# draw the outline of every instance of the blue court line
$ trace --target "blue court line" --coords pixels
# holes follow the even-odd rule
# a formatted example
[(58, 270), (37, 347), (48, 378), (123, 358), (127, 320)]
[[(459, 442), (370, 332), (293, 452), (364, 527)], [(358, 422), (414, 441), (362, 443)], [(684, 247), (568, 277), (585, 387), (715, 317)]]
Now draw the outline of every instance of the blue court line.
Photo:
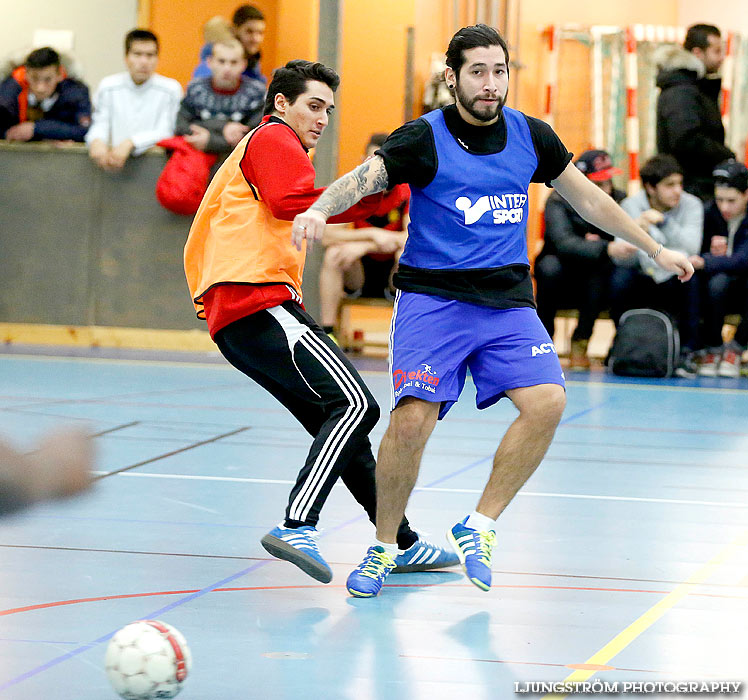
[(72, 646), (77, 645), (81, 642), (75, 641), (44, 640), (32, 639), (2, 638), (0, 638), (0, 643), (5, 642), (22, 643), (45, 644), (59, 645), (63, 645)]
[[(0, 685), (0, 693), (61, 663), (75, 657), (108, 640), (119, 630), (115, 630), (101, 637), (53, 659)], [(216, 583), (210, 585), (193, 594), (189, 595), (155, 611), (146, 614), (140, 619), (152, 619), (157, 618), (161, 615), (207, 594), (270, 563), (271, 559), (253, 565)], [(493, 454), (427, 484), (425, 488), (430, 488), (493, 458)], [(367, 515), (360, 515), (325, 531), (325, 536), (364, 519)], [(559, 426), (574, 420), (595, 410), (607, 402), (607, 400), (562, 420)]]
[[(111, 639), (118, 630), (115, 630), (107, 634), (51, 660), (0, 685), (0, 693), (49, 669), (81, 654), (98, 645)], [(159, 609), (146, 614), (140, 619), (154, 619), (175, 608), (187, 603), (229, 583), (269, 563), (269, 560), (253, 565), (216, 583), (212, 584), (193, 594), (187, 596)]]
[(559, 427), (564, 425), (579, 418), (588, 414), (598, 409), (604, 405), (610, 402), (611, 399), (607, 399), (603, 401), (586, 409), (561, 420), (559, 424)]

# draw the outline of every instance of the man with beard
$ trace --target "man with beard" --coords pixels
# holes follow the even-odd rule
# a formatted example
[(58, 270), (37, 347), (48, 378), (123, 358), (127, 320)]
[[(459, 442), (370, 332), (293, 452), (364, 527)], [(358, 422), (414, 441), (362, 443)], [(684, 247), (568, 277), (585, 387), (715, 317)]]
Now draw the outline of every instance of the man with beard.
[(657, 85), (660, 89), (657, 105), (657, 152), (674, 155), (683, 170), (685, 191), (695, 195), (705, 202), (714, 198), (714, 179), (711, 172), (720, 163), (735, 156), (725, 144), (725, 131), (720, 112), (719, 100), (721, 81), (718, 72), (724, 60), (724, 47), (719, 29), (712, 25), (698, 24), (689, 27), (683, 46), (665, 46), (655, 54), (655, 61), (658, 66)]
[(362, 598), (377, 595), (399, 552), (394, 536), (418, 474), (420, 460), (430, 433), (459, 397), (469, 368), (477, 389), (477, 408), (486, 408), (507, 395), (520, 412), (495, 453), (492, 472), (476, 510), (446, 533), (470, 580), (483, 591), (491, 585), (491, 557), (497, 519), (540, 462), (549, 445), (565, 405), (564, 378), (553, 344), (535, 311), (526, 242), (527, 192), (531, 181), (548, 183), (570, 202), (585, 220), (644, 249), (658, 264), (688, 280), (694, 271), (684, 256), (659, 246), (622, 211), (615, 202), (571, 163), (571, 155), (548, 125), (504, 106), (508, 88), (509, 57), (505, 42), (495, 29), (480, 24), (457, 31), (446, 52), (446, 83), (455, 92), (456, 104), (429, 113), (393, 132), (374, 157), (332, 184), (307, 212), (296, 217), (291, 233), (296, 243), (321, 237), (326, 219), (367, 195), (406, 181), (411, 187), (411, 220), (408, 239), (394, 283), (398, 288), (391, 330), (392, 414), (379, 451), (377, 467), (377, 538), (346, 582), (349, 593)]

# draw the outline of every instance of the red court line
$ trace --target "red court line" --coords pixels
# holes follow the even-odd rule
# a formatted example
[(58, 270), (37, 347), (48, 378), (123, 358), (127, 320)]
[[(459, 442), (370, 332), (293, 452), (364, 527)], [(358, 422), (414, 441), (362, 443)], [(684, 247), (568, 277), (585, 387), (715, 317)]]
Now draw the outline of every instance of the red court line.
[[(268, 557), (258, 557), (219, 555), (132, 550), (122, 550), (81, 547), (70, 547), (45, 545), (11, 544), (0, 543), (0, 548), (19, 549), (48, 550), (56, 551), (119, 554), (129, 554), (155, 556), (189, 557), (249, 561), (274, 561)], [(492, 569), (492, 574), (506, 576), (544, 577), (601, 581), (610, 581), (630, 583), (650, 583), (674, 586), (686, 583), (685, 581), (613, 576), (603, 576), (549, 572), (515, 571)], [(745, 580), (734, 584), (701, 582), (699, 588), (736, 588), (748, 586), (748, 577)], [(331, 565), (351, 567), (354, 563), (331, 561)]]
[[(15, 614), (70, 605), (105, 601), (157, 596), (186, 595), (197, 593), (200, 589), (163, 591), (112, 595), (68, 600), (45, 603), (8, 609), (0, 611), (0, 617)], [(661, 590), (589, 587), (555, 586), (509, 584), (494, 584), (491, 589), (548, 590), (559, 590), (601, 592), (611, 592), (667, 595), (671, 591)], [(216, 588), (213, 592), (262, 591), (280, 590), (333, 588), (344, 588), (344, 585), (309, 584), (305, 585), (271, 586), (236, 587)], [(404, 584), (385, 584), (385, 588), (424, 588), (433, 587), (474, 589), (473, 584), (416, 583)], [(693, 596), (748, 600), (748, 596), (737, 596), (717, 594), (697, 593), (689, 593)]]

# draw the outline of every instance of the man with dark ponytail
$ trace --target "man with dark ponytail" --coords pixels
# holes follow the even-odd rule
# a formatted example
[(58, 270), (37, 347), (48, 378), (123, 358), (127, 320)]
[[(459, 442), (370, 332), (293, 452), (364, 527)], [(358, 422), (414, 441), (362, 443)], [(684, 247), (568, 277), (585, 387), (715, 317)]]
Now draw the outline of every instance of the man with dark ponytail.
[(506, 395), (520, 412), (504, 436), (495, 455), (491, 475), (476, 508), (446, 533), (471, 582), (484, 591), (491, 586), (491, 558), (497, 519), (541, 461), (551, 441), (565, 406), (564, 377), (552, 342), (535, 311), (526, 241), (529, 183), (540, 182), (552, 185), (588, 222), (641, 248), (660, 265), (686, 281), (694, 270), (683, 255), (658, 246), (617, 204), (571, 163), (572, 157), (549, 125), (505, 106), (509, 83), (509, 57), (505, 41), (496, 30), (483, 24), (459, 29), (447, 49), (445, 79), (457, 103), (429, 113), (394, 131), (372, 159), (335, 181), (307, 212), (295, 218), (292, 234), (295, 240), (321, 238), (327, 218), (355, 204), (362, 197), (406, 182), (411, 187), (410, 231), (394, 284), (398, 288), (391, 330), (392, 414), (379, 451), (377, 470), (377, 537), (346, 583), (351, 596), (376, 596), (400, 553), (395, 533), (418, 474), (421, 456), (437, 420), (444, 417), (461, 393), (469, 369), (476, 387), (478, 409), (487, 408)]

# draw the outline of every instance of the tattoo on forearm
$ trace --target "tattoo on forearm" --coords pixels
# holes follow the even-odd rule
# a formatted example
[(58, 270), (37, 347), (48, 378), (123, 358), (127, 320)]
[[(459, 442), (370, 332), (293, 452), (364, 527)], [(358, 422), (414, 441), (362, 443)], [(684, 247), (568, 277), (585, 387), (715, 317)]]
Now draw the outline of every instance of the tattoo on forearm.
[(387, 174), (383, 162), (380, 158), (375, 158), (364, 163), (331, 184), (310, 208), (321, 213), (327, 218), (345, 211), (366, 196), (385, 190), (387, 186)]
[(388, 186), (388, 178), (386, 169), (383, 162), (380, 162), (378, 168), (373, 172), (374, 178), (372, 184), (374, 192), (377, 192), (386, 190)]

